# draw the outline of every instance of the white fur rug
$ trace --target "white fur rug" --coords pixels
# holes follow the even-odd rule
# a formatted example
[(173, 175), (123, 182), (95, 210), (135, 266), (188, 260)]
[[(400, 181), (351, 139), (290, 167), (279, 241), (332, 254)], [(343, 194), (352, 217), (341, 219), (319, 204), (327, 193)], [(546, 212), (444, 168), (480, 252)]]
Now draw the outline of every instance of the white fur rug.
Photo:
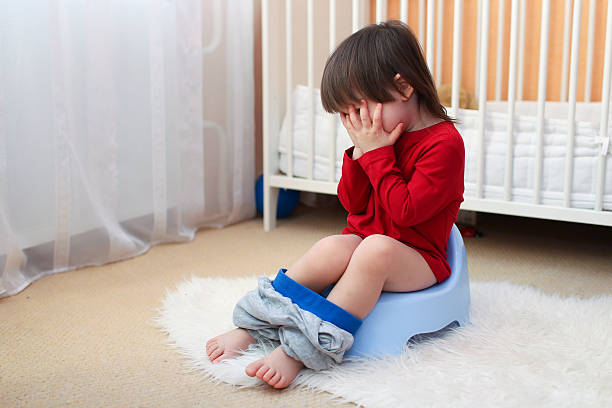
[[(449, 331), (438, 337), (420, 342), (406, 349), (403, 355), (385, 360), (349, 359), (331, 370), (320, 372), (303, 370), (292, 385), (330, 392), (339, 399), (370, 407), (450, 406), (457, 407), (491, 406), (502, 407), (535, 406), (541, 407), (612, 406), (612, 296), (602, 296), (588, 299), (568, 298), (547, 295), (535, 289), (506, 282), (471, 282), (472, 309), (470, 325)], [(234, 304), (243, 294), (256, 287), (256, 277), (233, 279), (194, 277), (167, 293), (154, 323), (169, 335), (169, 342), (189, 359), (191, 368), (200, 371), (209, 379), (242, 386), (268, 385), (243, 373), (248, 363), (264, 356), (262, 347), (252, 347), (242, 356), (214, 365), (209, 362), (205, 353), (205, 342), (211, 337), (233, 328), (231, 318)]]

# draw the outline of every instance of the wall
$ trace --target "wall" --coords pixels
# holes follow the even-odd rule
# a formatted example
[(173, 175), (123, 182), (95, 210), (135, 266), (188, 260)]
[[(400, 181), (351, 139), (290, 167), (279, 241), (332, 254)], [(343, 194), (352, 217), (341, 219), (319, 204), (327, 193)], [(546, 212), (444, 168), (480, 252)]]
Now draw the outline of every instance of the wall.
[[(293, 22), (292, 27), (293, 67), (292, 74), (293, 78), (292, 87), (308, 84), (307, 47), (307, 0), (293, 0), (292, 5)], [(313, 12), (315, 24), (314, 34), (313, 67), (314, 87), (319, 88), (322, 74), (326, 60), (330, 52), (329, 45), (329, 1), (315, 0), (313, 4)], [(263, 150), (262, 145), (261, 103), (262, 99), (261, 88), (261, 0), (254, 0), (255, 36), (255, 41), (254, 45), (255, 53), (256, 106), (255, 110), (256, 118), (256, 174), (262, 173)], [(353, 0), (336, 0), (337, 25), (336, 34), (336, 45), (350, 34), (352, 29), (351, 24), (352, 18), (351, 9)], [(273, 12), (276, 15), (285, 16), (285, 0), (270, 0), (270, 6), (275, 8)], [(360, 20), (363, 24), (367, 22), (369, 13), (369, 5), (368, 0), (360, 0), (361, 4)], [(281, 40), (284, 48), (284, 21), (278, 21), (282, 25), (275, 28), (275, 36), (273, 40)], [(284, 84), (284, 51), (277, 63), (282, 65), (282, 69), (279, 70), (282, 77), (277, 79)]]
[[(541, 0), (525, 0), (526, 7), (525, 42), (525, 76), (523, 92), (523, 100), (537, 100), (539, 50), (540, 42)], [(561, 92), (564, 17), (565, 13), (565, 0), (551, 0), (551, 6), (548, 63), (547, 100), (560, 100)], [(462, 63), (462, 87), (471, 91), (475, 89), (476, 38), (477, 20), (477, 0), (463, 0)], [(596, 0), (594, 32), (593, 73), (591, 92), (591, 101), (601, 101), (601, 93), (607, 0)], [(454, 0), (444, 0), (443, 31), (442, 84), (451, 83)], [(490, 8), (490, 22), (488, 76), (488, 99), (494, 99), (495, 94), (498, 16), (500, 0), (492, 0)], [(580, 102), (584, 99), (588, 26), (589, 0), (583, 0), (582, 5), (577, 97)], [(504, 0), (504, 34), (502, 72), (502, 99), (507, 98), (510, 34), (511, 0)], [(409, 0), (409, 15), (408, 24), (418, 33), (419, 0)], [(400, 0), (388, 0), (388, 18), (400, 19)], [(371, 21), (375, 21), (375, 0), (371, 0)], [(420, 39), (423, 44), (426, 39)]]
[[(608, 0), (583, 0), (581, 21), (581, 40), (577, 96), (579, 101), (584, 100), (589, 1), (596, 1), (594, 36), (593, 73), (591, 92), (591, 101), (601, 101), (601, 89), (605, 33), (605, 20)], [(538, 70), (541, 9), (541, 0), (525, 0), (526, 7), (525, 48), (525, 63), (523, 99), (536, 101)], [(563, 27), (565, 7), (565, 0), (551, 0), (550, 33), (549, 40), (547, 94), (547, 100), (560, 100), (561, 88), (563, 40)], [(462, 87), (471, 91), (475, 91), (475, 81), (477, 18), (477, 0), (463, 0), (462, 59)], [(307, 83), (306, 48), (306, 0), (294, 0), (293, 7), (294, 85)], [(257, 174), (262, 173), (261, 91), (261, 0), (255, 0), (255, 31), (256, 125), (256, 164)], [(314, 83), (318, 86), (325, 61), (328, 54), (328, 1), (316, 0), (314, 9), (316, 25), (315, 34), (315, 52)], [(444, 0), (443, 15), (443, 27), (442, 84), (449, 84), (451, 80), (454, 1)], [(498, 15), (500, 0), (491, 0), (490, 23), (488, 81), (488, 99), (494, 99), (496, 67)], [(502, 99), (507, 98), (510, 33), (511, 0), (504, 0), (504, 52), (502, 66)], [(337, 33), (338, 42), (350, 34), (350, 0), (337, 0), (337, 14), (340, 21)], [(409, 0), (409, 25), (418, 35), (418, 10), (419, 0)], [(388, 0), (388, 18), (400, 19), (400, 0)], [(375, 22), (376, 0), (367, 0), (363, 6), (370, 22)], [(284, 1), (272, 0), (271, 3), (284, 10)]]

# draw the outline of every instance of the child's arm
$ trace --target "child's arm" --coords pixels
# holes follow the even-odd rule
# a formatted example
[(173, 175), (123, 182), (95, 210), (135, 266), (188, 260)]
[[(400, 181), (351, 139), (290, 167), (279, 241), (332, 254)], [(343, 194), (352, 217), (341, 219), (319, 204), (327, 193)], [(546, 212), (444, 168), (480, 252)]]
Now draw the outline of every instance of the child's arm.
[(412, 226), (426, 221), (441, 211), (453, 201), (461, 199), (463, 191), (464, 157), (464, 152), (462, 143), (456, 140), (443, 138), (431, 146), (416, 163), (414, 171), (410, 179), (406, 179), (396, 162), (393, 146), (386, 146), (371, 151), (365, 154), (360, 158), (360, 162), (373, 187), (374, 193), (381, 204), (396, 224), (404, 226)]
[(344, 153), (342, 172), (342, 176), (339, 182), (337, 192), (340, 200), (345, 209), (351, 213), (360, 213), (365, 211), (372, 190), (372, 186), (368, 177), (361, 167), (357, 160), (352, 159), (354, 151), (353, 146)]

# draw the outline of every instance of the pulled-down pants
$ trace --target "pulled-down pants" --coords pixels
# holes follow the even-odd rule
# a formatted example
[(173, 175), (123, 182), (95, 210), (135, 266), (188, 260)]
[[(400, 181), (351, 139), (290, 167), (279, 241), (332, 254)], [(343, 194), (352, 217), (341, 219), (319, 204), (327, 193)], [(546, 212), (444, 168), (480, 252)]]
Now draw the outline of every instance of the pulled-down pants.
[(285, 274), (285, 270), (281, 269), (273, 281), (266, 277), (259, 277), (257, 289), (251, 291), (238, 301), (233, 314), (233, 321), (236, 326), (246, 329), (258, 341), (270, 341), (281, 345), (286, 353), (291, 357), (302, 362), (306, 367), (316, 370), (322, 370), (342, 361), (344, 354), (353, 344), (353, 336), (361, 324), (360, 320), (343, 309), (330, 302), (326, 298), (293, 280)]

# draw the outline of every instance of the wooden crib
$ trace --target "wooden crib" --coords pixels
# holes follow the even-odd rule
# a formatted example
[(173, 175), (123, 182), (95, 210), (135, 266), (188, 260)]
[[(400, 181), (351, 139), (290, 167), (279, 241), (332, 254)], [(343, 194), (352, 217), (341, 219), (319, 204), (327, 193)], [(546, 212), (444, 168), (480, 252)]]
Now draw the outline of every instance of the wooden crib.
[[(460, 208), (466, 210), (612, 226), (612, 159), (609, 143), (612, 136), (610, 97), (612, 62), (612, 5), (603, 0), (545, 0), (537, 1), (513, 0), (413, 0), (380, 1), (365, 0), (262, 0), (262, 55), (264, 183), (264, 229), (275, 228), (278, 188), (336, 194), (343, 152), (351, 143), (337, 116), (328, 114), (321, 107), (318, 88), (325, 59), (341, 40), (364, 25), (393, 18), (409, 24), (423, 45), (424, 54), (438, 86), (449, 90), (448, 112), (460, 121), (457, 127), (466, 145), (465, 200)], [(460, 104), (460, 95), (471, 95), (477, 103), (471, 108)]]

